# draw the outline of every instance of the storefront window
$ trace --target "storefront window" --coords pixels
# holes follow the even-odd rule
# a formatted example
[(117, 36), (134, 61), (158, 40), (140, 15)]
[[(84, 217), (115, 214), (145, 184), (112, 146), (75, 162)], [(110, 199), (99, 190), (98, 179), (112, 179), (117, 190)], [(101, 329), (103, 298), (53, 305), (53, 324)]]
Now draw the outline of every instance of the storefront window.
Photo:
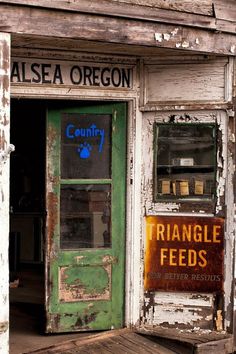
[(192, 200), (196, 199), (207, 200), (213, 200), (215, 195), (216, 154), (216, 128), (214, 124), (184, 124), (180, 123), (174, 124), (157, 124), (155, 126), (155, 143), (154, 149), (155, 153), (154, 166), (154, 201), (167, 200)]

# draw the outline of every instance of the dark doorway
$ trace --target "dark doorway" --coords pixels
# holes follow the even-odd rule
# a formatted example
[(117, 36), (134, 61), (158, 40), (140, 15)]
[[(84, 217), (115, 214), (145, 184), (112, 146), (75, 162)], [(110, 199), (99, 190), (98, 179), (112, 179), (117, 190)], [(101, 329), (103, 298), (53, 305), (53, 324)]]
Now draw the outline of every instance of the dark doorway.
[(22, 327), (23, 321), (16, 321), (23, 315), (25, 320), (30, 314), (36, 316), (37, 330), (41, 332), (43, 330), (44, 298), (44, 233), (45, 211), (45, 128), (46, 108), (44, 101), (36, 100), (13, 99), (11, 103), (11, 143), (15, 145), (15, 151), (11, 154), (10, 169), (10, 226), (9, 253), (10, 275), (10, 312), (11, 318), (16, 318), (10, 322), (13, 327), (18, 323)]

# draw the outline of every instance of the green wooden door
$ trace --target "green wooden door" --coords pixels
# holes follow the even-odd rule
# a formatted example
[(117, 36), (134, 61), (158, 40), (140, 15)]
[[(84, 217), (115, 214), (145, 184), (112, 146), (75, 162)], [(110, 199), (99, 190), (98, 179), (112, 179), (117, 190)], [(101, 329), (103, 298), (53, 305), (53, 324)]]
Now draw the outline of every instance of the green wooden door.
[(122, 327), (124, 319), (124, 266), (125, 244), (125, 190), (126, 168), (126, 105), (120, 103), (92, 104), (88, 106), (81, 105), (77, 108), (53, 109), (48, 109), (47, 126), (47, 213), (46, 232), (47, 236), (46, 265), (46, 294), (47, 332), (60, 332), (109, 329)]

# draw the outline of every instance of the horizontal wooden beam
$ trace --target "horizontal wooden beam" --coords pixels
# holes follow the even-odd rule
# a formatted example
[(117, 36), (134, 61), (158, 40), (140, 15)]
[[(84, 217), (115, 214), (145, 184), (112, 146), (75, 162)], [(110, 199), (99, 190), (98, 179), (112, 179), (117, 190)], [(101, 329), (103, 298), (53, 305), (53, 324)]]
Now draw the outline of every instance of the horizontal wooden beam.
[(216, 29), (215, 19), (213, 17), (194, 14), (186, 12), (176, 11), (176, 6), (169, 7), (173, 10), (169, 11), (164, 4), (162, 9), (157, 6), (151, 7), (146, 4), (144, 6), (139, 0), (131, 4), (126, 1), (125, 2), (113, 0), (105, 0), (95, 1), (83, 0), (70, 2), (62, 1), (53, 1), (53, 2), (46, 0), (22, 0), (24, 1), (14, 0), (4, 1), (0, 0), (0, 4), (9, 4), (30, 6), (34, 8), (44, 8), (54, 10), (59, 10), (92, 14), (113, 16), (118, 18), (121, 17), (133, 19), (139, 19), (149, 21), (177, 24), (183, 23), (187, 26), (190, 26), (203, 28)]
[[(105, 1), (101, 0), (97, 1), (91, 0), (76, 0), (70, 1), (56, 0), (52, 1), (44, 0), (9, 0), (0, 2), (4, 3), (19, 4), (26, 5), (59, 9), (75, 11), (81, 11), (83, 8), (87, 11), (93, 11), (94, 8), (97, 11), (103, 11), (112, 7), (115, 11), (120, 8), (128, 7), (133, 10), (137, 5), (143, 8), (148, 7), (153, 10), (158, 9), (158, 10), (162, 9), (195, 14), (209, 16), (213, 16), (214, 14), (212, 0), (200, 0), (196, 1), (190, 0), (146, 0), (145, 2), (142, 0), (109, 0)], [(106, 7), (105, 9), (104, 4)]]
[(226, 33), (220, 33), (203, 29), (174, 25), (121, 18), (109, 16), (90, 15), (82, 13), (73, 12), (53, 11), (46, 9), (21, 6), (13, 6), (0, 4), (0, 31), (5, 32), (29, 35), (38, 35), (48, 37), (68, 38), (124, 44), (173, 49), (182, 49), (191, 51), (229, 55), (236, 55), (235, 35)]

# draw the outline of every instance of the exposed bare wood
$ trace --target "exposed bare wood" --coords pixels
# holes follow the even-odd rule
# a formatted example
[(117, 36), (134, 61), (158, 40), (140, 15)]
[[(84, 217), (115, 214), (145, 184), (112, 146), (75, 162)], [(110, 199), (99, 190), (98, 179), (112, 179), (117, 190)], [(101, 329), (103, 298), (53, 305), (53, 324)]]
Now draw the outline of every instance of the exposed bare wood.
[[(210, 0), (199, 0), (201, 1), (184, 0), (180, 1), (176, 0), (145, 0), (145, 4), (152, 7), (163, 8), (171, 10), (175, 10), (179, 11), (195, 13), (208, 15), (211, 16), (213, 15), (212, 1)], [(134, 4), (142, 4), (144, 0), (112, 0), (115, 1), (127, 3)]]
[(221, 341), (227, 341), (232, 346), (232, 335), (222, 332), (208, 331), (200, 330), (200, 329), (190, 332), (187, 330), (182, 330), (174, 328), (155, 327), (155, 328), (149, 326), (145, 326), (145, 327), (137, 329), (136, 332), (156, 337), (165, 338), (170, 338), (173, 340), (181, 341), (182, 342), (189, 343), (199, 348), (205, 344), (210, 342)]
[(145, 90), (144, 95), (146, 104), (166, 102), (176, 102), (177, 105), (181, 102), (194, 101), (200, 101), (202, 102), (207, 101), (222, 102), (226, 100), (226, 96), (224, 86), (227, 65), (226, 61), (207, 61), (200, 63), (195, 63), (187, 64), (177, 63), (174, 65), (149, 65), (145, 66)]
[[(185, 110), (192, 111), (196, 110), (201, 111), (214, 109), (219, 110), (229, 110), (233, 108), (233, 107), (232, 103), (217, 103), (213, 102), (209, 104), (210, 103), (199, 103), (189, 102), (182, 105), (173, 105), (169, 104), (149, 105), (142, 106), (141, 105), (140, 110), (144, 112), (166, 111)], [(182, 210), (185, 211), (189, 210), (183, 206)], [(201, 205), (202, 209), (203, 208), (205, 206)], [(207, 208), (206, 211), (210, 211)]]
[(226, 0), (228, 1), (222, 0), (215, 0), (213, 1), (214, 5), (215, 17), (218, 19), (222, 19), (230, 21), (236, 22), (236, 4), (235, 0)]
[(21, 4), (33, 6), (39, 6), (66, 10), (75, 10), (80, 11), (83, 9), (87, 11), (93, 11), (96, 7), (98, 12), (100, 6), (102, 10), (104, 3), (109, 8), (113, 8), (116, 14), (116, 10), (120, 5), (124, 7), (127, 4), (132, 6), (132, 10), (134, 5), (138, 5), (151, 7), (152, 9), (156, 8), (160, 9), (173, 10), (180, 12), (200, 14), (209, 16), (213, 16), (213, 9), (211, 0), (198, 0), (200, 1), (184, 0), (181, 1), (177, 0), (146, 0), (144, 5), (143, 0), (115, 0), (103, 1), (81, 0), (67, 1), (59, 0), (55, 1), (39, 0), (40, 1), (34, 0), (15, 0), (3, 1), (1, 0), (0, 2), (3, 3)]
[(97, 41), (126, 44), (139, 45), (166, 48), (191, 50), (194, 51), (210, 53), (216, 53), (228, 55), (236, 55), (235, 39), (235, 35), (211, 32), (200, 29), (192, 29), (182, 26), (178, 26), (148, 23), (144, 21), (109, 18), (95, 15), (91, 16), (83, 14), (73, 13), (65, 13), (58, 11), (51, 12), (45, 9), (29, 8), (14, 6), (0, 5), (0, 30), (12, 33), (17, 33), (79, 39), (88, 39)]
[(95, 2), (86, 0), (82, 0), (78, 2), (72, 2), (59, 1), (53, 2), (45, 1), (27, 0), (23, 1), (12, 0), (8, 1), (0, 1), (0, 3), (23, 4), (34, 7), (39, 7), (51, 9), (58, 9), (77, 12), (96, 14), (137, 19), (143, 19), (149, 21), (154, 21), (166, 23), (172, 23), (174, 24), (183, 23), (187, 26), (200, 27), (204, 28), (215, 29), (215, 19), (208, 16), (200, 15), (177, 11), (169, 11), (166, 9), (161, 9), (154, 6), (152, 7), (137, 1), (137, 3), (131, 4), (125, 2), (106, 0), (100, 0), (99, 2)]
[(229, 21), (218, 19), (216, 19), (216, 28), (218, 31), (227, 32), (235, 34), (236, 32), (236, 20), (235, 22)]
[[(16, 34), (12, 34), (12, 50), (16, 56), (24, 57), (27, 49), (27, 56), (37, 57), (42, 56), (44, 59), (47, 50), (47, 57), (56, 58), (60, 59), (63, 51), (67, 51), (67, 59), (77, 59), (79, 54), (78, 53), (93, 53), (95, 52), (109, 55), (109, 60), (113, 61), (114, 54), (129, 56), (130, 60), (132, 56), (144, 56), (144, 51), (142, 46), (136, 45), (131, 46), (127, 44), (106, 43), (86, 40), (80, 40), (65, 38), (59, 38), (36, 36), (29, 36)], [(180, 54), (182, 58), (192, 56), (198, 56), (195, 52), (187, 52), (184, 50), (178, 50), (178, 52), (174, 49), (166, 49), (155, 47), (145, 47), (145, 56), (162, 58), (167, 56), (172, 57)], [(42, 50), (41, 56), (38, 49)], [(55, 49), (54, 53), (50, 52)]]

